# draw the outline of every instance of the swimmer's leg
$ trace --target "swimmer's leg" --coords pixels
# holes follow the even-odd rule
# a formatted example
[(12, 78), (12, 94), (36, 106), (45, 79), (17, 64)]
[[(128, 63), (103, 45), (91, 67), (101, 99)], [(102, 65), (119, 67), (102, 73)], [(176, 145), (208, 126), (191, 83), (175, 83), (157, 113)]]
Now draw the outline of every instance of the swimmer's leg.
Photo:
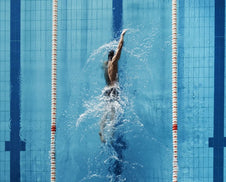
[(113, 105), (111, 108), (111, 113), (110, 120), (112, 128), (111, 133), (111, 138), (113, 139), (114, 132), (115, 128), (114, 128), (116, 120), (115, 122), (115, 108)]
[(106, 142), (104, 138), (104, 129), (106, 125), (107, 121), (107, 117), (108, 113), (106, 112), (103, 117), (100, 124), (100, 130), (99, 134), (101, 142), (105, 143)]

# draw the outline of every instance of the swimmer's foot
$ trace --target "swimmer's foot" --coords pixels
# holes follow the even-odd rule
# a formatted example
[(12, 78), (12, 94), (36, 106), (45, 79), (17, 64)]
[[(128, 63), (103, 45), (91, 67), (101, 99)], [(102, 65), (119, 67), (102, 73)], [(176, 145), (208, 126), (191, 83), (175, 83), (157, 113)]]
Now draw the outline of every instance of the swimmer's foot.
[(102, 143), (106, 143), (106, 142), (102, 133), (100, 131), (99, 133), (100, 139)]

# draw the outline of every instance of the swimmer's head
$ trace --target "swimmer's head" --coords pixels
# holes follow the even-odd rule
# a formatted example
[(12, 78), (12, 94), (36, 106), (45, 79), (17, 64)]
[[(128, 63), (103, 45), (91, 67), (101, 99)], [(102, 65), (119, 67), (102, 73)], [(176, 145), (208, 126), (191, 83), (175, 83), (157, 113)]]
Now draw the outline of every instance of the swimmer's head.
[(114, 55), (114, 50), (110, 50), (112, 51), (109, 51), (108, 56), (108, 60), (112, 60), (112, 59)]

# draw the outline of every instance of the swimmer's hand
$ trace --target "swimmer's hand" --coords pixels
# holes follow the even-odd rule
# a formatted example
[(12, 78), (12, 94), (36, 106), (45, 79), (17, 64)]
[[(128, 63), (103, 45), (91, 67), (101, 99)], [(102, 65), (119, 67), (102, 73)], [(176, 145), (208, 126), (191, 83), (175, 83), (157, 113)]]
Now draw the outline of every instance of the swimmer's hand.
[(123, 37), (125, 34), (128, 30), (129, 29), (124, 29), (122, 33), (121, 34)]

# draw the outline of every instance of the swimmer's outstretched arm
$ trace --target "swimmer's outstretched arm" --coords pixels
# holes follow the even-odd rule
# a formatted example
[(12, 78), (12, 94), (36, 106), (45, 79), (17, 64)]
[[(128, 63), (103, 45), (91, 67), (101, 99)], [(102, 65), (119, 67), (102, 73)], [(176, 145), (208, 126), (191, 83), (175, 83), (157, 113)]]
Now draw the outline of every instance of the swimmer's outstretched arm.
[(124, 37), (125, 34), (128, 29), (124, 29), (122, 33), (121, 34), (120, 40), (118, 46), (118, 47), (115, 55), (112, 59), (113, 64), (115, 61), (115, 63), (120, 59), (122, 47), (123, 47)]

